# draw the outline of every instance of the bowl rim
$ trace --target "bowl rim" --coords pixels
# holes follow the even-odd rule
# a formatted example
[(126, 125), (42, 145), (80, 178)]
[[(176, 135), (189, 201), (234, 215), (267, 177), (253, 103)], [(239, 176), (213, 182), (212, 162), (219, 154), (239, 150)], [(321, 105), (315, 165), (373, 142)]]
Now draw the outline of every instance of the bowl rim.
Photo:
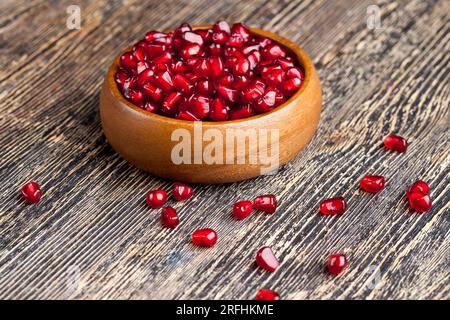
[[(299, 99), (303, 94), (310, 82), (314, 68), (313, 62), (304, 50), (300, 46), (288, 39), (272, 32), (257, 28), (249, 27), (250, 33), (255, 35), (269, 38), (281, 44), (286, 48), (293, 53), (304, 72), (304, 79), (300, 88), (297, 92), (282, 104), (268, 112), (259, 114), (246, 118), (222, 121), (205, 121), (201, 120), (195, 121), (173, 118), (153, 113), (148, 112), (130, 102), (123, 97), (116, 84), (114, 79), (114, 75), (119, 65), (119, 60), (121, 55), (132, 48), (132, 45), (123, 50), (113, 61), (107, 72), (106, 79), (109, 88), (113, 96), (120, 102), (128, 106), (132, 110), (141, 114), (146, 117), (156, 120), (177, 125), (193, 125), (197, 122), (201, 122), (203, 126), (229, 125), (238, 123), (255, 121), (270, 117), (286, 108), (295, 100)], [(193, 30), (212, 28), (212, 25), (197, 25), (192, 27)]]

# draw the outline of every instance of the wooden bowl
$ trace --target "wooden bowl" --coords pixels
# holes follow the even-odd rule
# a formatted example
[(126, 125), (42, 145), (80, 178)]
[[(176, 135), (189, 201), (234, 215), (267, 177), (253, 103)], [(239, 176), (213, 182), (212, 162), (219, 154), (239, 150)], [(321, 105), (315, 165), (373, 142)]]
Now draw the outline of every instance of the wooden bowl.
[[(302, 150), (311, 139), (316, 131), (320, 116), (322, 97), (319, 80), (312, 61), (302, 49), (292, 42), (278, 35), (251, 27), (251, 33), (273, 39), (289, 50), (303, 68), (305, 74), (305, 78), (300, 90), (287, 101), (270, 112), (244, 119), (220, 122), (195, 122), (175, 119), (147, 112), (127, 101), (121, 94), (114, 81), (114, 74), (117, 68), (120, 54), (114, 61), (107, 73), (100, 95), (100, 113), (103, 130), (111, 146), (124, 158), (137, 167), (157, 176), (176, 181), (211, 184), (240, 181), (268, 173), (291, 160)], [(231, 138), (227, 140), (227, 133), (233, 133), (244, 137), (248, 134), (247, 140), (236, 140), (236, 146)], [(225, 143), (214, 145), (217, 153), (208, 153), (207, 150), (211, 151), (211, 135), (219, 141), (223, 139)], [(209, 140), (202, 138), (202, 133), (210, 135)], [(268, 161), (262, 156), (266, 153), (270, 156)], [(199, 26), (195, 29), (207, 28), (211, 26)], [(176, 152), (183, 146), (183, 153)], [(256, 141), (252, 134), (256, 132)], [(220, 159), (220, 151), (224, 153)], [(183, 156), (180, 161), (178, 154)], [(263, 139), (267, 133), (267, 140)], [(213, 158), (207, 156), (212, 154)]]

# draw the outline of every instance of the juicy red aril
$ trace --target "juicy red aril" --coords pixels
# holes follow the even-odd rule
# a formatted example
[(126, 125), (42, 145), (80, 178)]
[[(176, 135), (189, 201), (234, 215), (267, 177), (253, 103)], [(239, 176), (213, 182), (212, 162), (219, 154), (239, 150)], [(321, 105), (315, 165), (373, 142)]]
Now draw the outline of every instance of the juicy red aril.
[(268, 112), (286, 101), (300, 88), (304, 78), (301, 67), (290, 51), (279, 43), (263, 36), (252, 34), (249, 28), (242, 23), (237, 23), (231, 26), (225, 21), (220, 21), (208, 29), (193, 29), (189, 24), (183, 23), (172, 32), (165, 33), (154, 30), (146, 33), (145, 38), (137, 42), (119, 57), (114, 78), (120, 92), (127, 100), (146, 111), (184, 120), (192, 121), (201, 120), (223, 121), (247, 118), (257, 113)]
[(407, 142), (403, 137), (396, 135), (393, 134), (388, 136), (384, 139), (384, 145), (387, 149), (401, 153), (405, 152), (407, 150), (407, 146), (408, 146)]
[(193, 190), (191, 186), (186, 185), (182, 183), (175, 183), (173, 187), (173, 195), (175, 200), (180, 201), (186, 200), (190, 198), (192, 196), (193, 192)]
[(233, 206), (233, 216), (238, 220), (242, 220), (249, 216), (252, 212), (253, 208), (252, 209), (252, 204), (250, 201), (244, 200), (246, 201), (242, 201), (236, 202)]
[(167, 206), (169, 207), (164, 207), (162, 210), (161, 217), (161, 221), (164, 226), (172, 229), (176, 227), (179, 223), (179, 219), (175, 209), (173, 207)]
[(21, 192), (23, 196), (27, 203), (32, 204), (38, 203), (40, 201), (41, 197), (41, 191), (40, 187), (36, 182), (32, 181), (32, 182), (27, 183), (21, 187)]
[(152, 191), (147, 195), (146, 200), (147, 204), (152, 208), (161, 208), (165, 203), (167, 199), (167, 195), (165, 191), (163, 190), (156, 190)]
[(377, 193), (381, 191), (384, 188), (385, 184), (385, 180), (383, 176), (377, 176), (370, 175), (363, 177), (360, 181), (360, 187), (365, 191), (371, 193)]
[(338, 275), (346, 268), (347, 264), (347, 259), (345, 255), (343, 254), (331, 254), (328, 259), (327, 268), (330, 273), (334, 275)]
[(419, 180), (415, 182), (406, 190), (406, 195), (409, 197), (411, 194), (416, 193), (421, 193), (428, 194), (430, 190), (430, 189), (427, 183), (421, 180)]
[(276, 292), (272, 290), (266, 289), (259, 289), (256, 296), (256, 300), (279, 300), (279, 294)]
[(335, 197), (337, 198), (332, 198), (323, 200), (320, 205), (320, 212), (325, 215), (337, 215), (342, 214), (346, 211), (347, 207), (347, 203), (343, 197)]
[(431, 199), (429, 195), (421, 192), (417, 192), (410, 194), (408, 197), (410, 207), (415, 211), (421, 213), (429, 211), (432, 207), (432, 203)]
[(256, 255), (256, 262), (259, 267), (268, 271), (273, 272), (276, 270), (279, 265), (279, 261), (278, 260), (272, 251), (271, 248), (267, 247), (261, 247), (263, 248), (259, 249)]
[(255, 209), (263, 211), (271, 214), (275, 212), (276, 211), (277, 203), (276, 197), (273, 195), (269, 194), (267, 195), (263, 195), (256, 197), (253, 201), (253, 205)]
[(192, 243), (195, 245), (203, 247), (210, 247), (214, 246), (217, 241), (218, 236), (216, 232), (212, 229), (206, 228), (208, 229), (200, 229), (193, 232), (192, 237)]

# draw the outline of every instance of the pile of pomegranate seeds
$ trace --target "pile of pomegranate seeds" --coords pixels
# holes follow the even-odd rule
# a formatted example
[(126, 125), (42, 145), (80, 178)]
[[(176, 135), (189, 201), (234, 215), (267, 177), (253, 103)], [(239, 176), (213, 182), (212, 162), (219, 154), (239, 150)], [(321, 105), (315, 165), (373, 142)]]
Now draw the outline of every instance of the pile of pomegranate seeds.
[(41, 197), (41, 191), (40, 187), (36, 182), (32, 181), (22, 186), (21, 191), (22, 194), (27, 203), (32, 204), (38, 203), (40, 201)]
[(377, 193), (381, 191), (384, 188), (385, 184), (385, 180), (383, 176), (381, 176), (367, 175), (360, 180), (360, 187), (365, 191), (369, 193)]
[(127, 100), (149, 112), (180, 119), (192, 121), (200, 120), (221, 121), (246, 118), (256, 114), (268, 112), (281, 104), (298, 91), (304, 79), (304, 75), (298, 64), (285, 48), (271, 39), (254, 36), (243, 23), (237, 23), (230, 27), (226, 21), (219, 21), (210, 29), (193, 30), (189, 24), (183, 23), (173, 32), (164, 33), (156, 31), (149, 31), (143, 39), (135, 44), (130, 51), (126, 52), (120, 57), (119, 66), (115, 74), (115, 81), (120, 91)]
[(411, 185), (407, 190), (406, 193), (409, 203), (411, 209), (417, 212), (421, 213), (429, 211), (432, 207), (432, 202), (429, 193), (430, 189), (427, 183), (421, 180), (418, 180)]
[(347, 257), (343, 254), (331, 254), (328, 259), (327, 268), (330, 273), (334, 275), (338, 275), (346, 268), (347, 264)]
[(272, 290), (266, 289), (259, 289), (256, 296), (256, 300), (278, 300), (280, 299), (278, 293)]
[(273, 272), (278, 268), (279, 264), (279, 262), (277, 258), (274, 254), (270, 247), (265, 246), (259, 249), (256, 255), (256, 262), (259, 267), (263, 269), (268, 271)]

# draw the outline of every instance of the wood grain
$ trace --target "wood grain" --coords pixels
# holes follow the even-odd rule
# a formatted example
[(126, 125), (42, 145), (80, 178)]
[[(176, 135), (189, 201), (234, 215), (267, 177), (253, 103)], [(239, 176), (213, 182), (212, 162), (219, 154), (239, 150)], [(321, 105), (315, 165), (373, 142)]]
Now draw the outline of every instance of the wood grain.
[[(0, 182), (0, 298), (13, 299), (111, 298), (138, 299), (253, 299), (257, 289), (263, 287), (274, 289), (285, 299), (450, 299), (449, 138), (450, 120), (449, 95), (450, 3), (444, 0), (375, 1), (381, 8), (381, 29), (372, 30), (367, 27), (366, 10), (374, 1), (164, 1), (78, 1), (82, 10), (81, 30), (67, 30), (66, 25), (66, 8), (72, 1), (7, 1), (0, 2)], [(278, 33), (300, 44), (315, 60), (324, 93), (323, 113), (318, 132), (308, 147), (277, 174), (228, 185), (196, 186), (194, 199), (186, 203), (176, 203), (183, 224), (173, 232), (160, 227), (158, 211), (148, 209), (144, 203), (145, 194), (153, 188), (170, 188), (170, 182), (154, 178), (129, 165), (114, 152), (101, 132), (98, 113), (98, 94), (107, 68), (118, 51), (141, 37), (147, 29), (169, 29), (185, 20), (193, 24), (208, 24), (220, 18), (237, 21)], [(230, 204), (239, 199), (249, 198), (262, 193), (275, 193), (281, 200), (275, 215), (256, 214), (242, 223), (230, 217)], [(407, 185), (420, 177), (431, 184), (433, 204), (432, 212), (421, 215), (410, 212), (403, 195)], [(270, 245), (283, 263), (275, 274), (266, 274), (254, 266), (254, 254), (261, 245)], [(318, 204), (323, 198), (341, 194), (349, 200), (349, 210), (341, 217), (322, 217), (317, 214)], [(191, 231), (200, 227), (213, 227), (219, 232), (220, 240), (213, 249), (194, 248), (189, 241)], [(335, 251), (348, 253), (350, 260), (348, 271), (334, 279), (322, 271), (327, 255)], [(19, 187), (30, 178), (39, 181), (43, 188), (43, 200), (36, 206), (26, 206), (19, 197)], [(382, 174), (387, 178), (387, 187), (378, 195), (367, 195), (357, 189), (359, 179), (367, 173)], [(408, 152), (402, 155), (386, 152), (381, 145), (382, 138), (389, 133), (400, 133), (411, 143)], [(74, 290), (70, 283), (78, 269), (81, 284)]]

